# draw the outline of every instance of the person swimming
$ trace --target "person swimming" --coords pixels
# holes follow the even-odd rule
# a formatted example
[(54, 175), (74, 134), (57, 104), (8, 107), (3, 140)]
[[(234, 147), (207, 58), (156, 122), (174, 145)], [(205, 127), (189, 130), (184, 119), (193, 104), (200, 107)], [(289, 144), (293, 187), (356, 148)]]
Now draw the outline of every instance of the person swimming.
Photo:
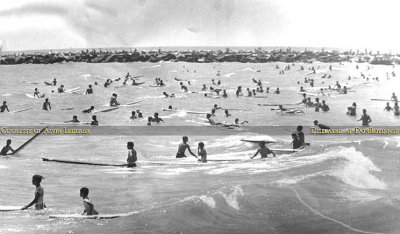
[(11, 139), (8, 139), (6, 142), (6, 146), (4, 146), (0, 152), (0, 155), (5, 156), (3, 155), (7, 155), (7, 154), (10, 150), (13, 154), (15, 151), (11, 146)]
[(82, 113), (92, 113), (94, 109), (94, 106), (91, 106), (91, 107), (82, 111)]
[(100, 214), (95, 210), (93, 203), (89, 200), (88, 193), (89, 195), (89, 189), (85, 187), (82, 187), (80, 190), (80, 197), (84, 198), (83, 199), (84, 210), (82, 214), (83, 215), (96, 215)]
[(258, 155), (259, 153), (261, 156), (261, 158), (268, 158), (268, 154), (272, 154), (275, 158), (276, 157), (275, 153), (268, 148), (266, 147), (266, 143), (264, 142), (259, 142), (259, 148), (256, 152), (252, 157), (249, 158), (252, 159)]
[(183, 136), (182, 139), (182, 143), (180, 143), (178, 147), (178, 151), (176, 155), (176, 158), (181, 158), (186, 157), (185, 152), (187, 148), (189, 152), (192, 156), (193, 156), (197, 158), (199, 157), (197, 156), (192, 152), (188, 143), (188, 139), (189, 140), (187, 136)]
[(34, 175), (32, 178), (32, 184), (36, 187), (35, 192), (35, 196), (32, 202), (31, 202), (27, 205), (21, 208), (23, 210), (24, 210), (34, 205), (36, 210), (40, 210), (46, 208), (43, 198), (44, 198), (44, 190), (42, 186), (40, 184), (42, 180), (44, 177), (40, 175)]
[(314, 122), (314, 126), (316, 126), (320, 128), (321, 129), (329, 129), (331, 128), (325, 125), (321, 124), (319, 124), (319, 123), (316, 119)]
[(199, 142), (198, 145), (198, 156), (202, 157), (201, 158), (197, 160), (200, 162), (205, 163), (207, 162), (207, 153), (205, 149), (204, 148), (204, 144), (203, 142)]
[(362, 121), (362, 126), (369, 126), (369, 123), (373, 122), (372, 121), (370, 117), (367, 113), (366, 109), (363, 109), (363, 114), (359, 120), (356, 121)]
[(70, 123), (68, 122), (75, 123), (79, 123), (80, 122), (77, 117), (75, 114), (72, 119), (73, 120), (65, 121), (65, 123)]
[(134, 148), (134, 142), (131, 141), (127, 143), (128, 154), (127, 163), (127, 167), (136, 167), (137, 155), (137, 154)]

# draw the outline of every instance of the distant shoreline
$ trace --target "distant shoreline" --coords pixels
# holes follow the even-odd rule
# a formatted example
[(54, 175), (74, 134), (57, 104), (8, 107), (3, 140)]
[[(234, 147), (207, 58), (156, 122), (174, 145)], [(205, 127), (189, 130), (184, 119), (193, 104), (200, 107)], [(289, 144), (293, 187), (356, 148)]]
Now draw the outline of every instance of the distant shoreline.
[(0, 65), (31, 64), (47, 64), (77, 62), (90, 63), (104, 63), (117, 62), (121, 63), (136, 62), (158, 62), (163, 61), (180, 62), (201, 63), (224, 62), (257, 63), (282, 62), (290, 63), (299, 62), (309, 63), (316, 62), (332, 63), (349, 62), (378, 64), (387, 65), (400, 64), (400, 55), (395, 55), (390, 53), (380, 54), (379, 51), (375, 52), (364, 50), (348, 50), (344, 51), (330, 50), (322, 48), (318, 50), (312, 50), (302, 47), (289, 48), (273, 47), (268, 47), (270, 50), (260, 47), (256, 48), (252, 47), (231, 47), (235, 49), (216, 47), (196, 47), (192, 49), (188, 47), (181, 47), (178, 51), (176, 47), (171, 49), (149, 47), (148, 50), (140, 50), (132, 48), (97, 49), (83, 49), (75, 51), (67, 50), (52, 51), (54, 50), (8, 53), (4, 52), (0, 59)]

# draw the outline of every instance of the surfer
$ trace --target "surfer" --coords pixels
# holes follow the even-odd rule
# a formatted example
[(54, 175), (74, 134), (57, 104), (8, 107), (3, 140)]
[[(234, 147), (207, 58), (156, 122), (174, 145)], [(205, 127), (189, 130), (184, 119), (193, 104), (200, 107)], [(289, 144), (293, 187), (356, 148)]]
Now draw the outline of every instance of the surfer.
[(37, 88), (35, 88), (33, 96), (39, 98), (43, 98), (45, 95), (46, 94), (40, 95), (40, 93)]
[(305, 137), (303, 131), (302, 133), (303, 127), (304, 126), (298, 125), (296, 131), (297, 129), (296, 134), (299, 141), (300, 146), (306, 145), (305, 144)]
[(274, 93), (275, 94), (280, 94), (280, 91), (278, 86), (276, 90)]
[(203, 83), (202, 91), (206, 91), (207, 89), (206, 85), (204, 84)]
[(137, 154), (134, 148), (134, 142), (131, 141), (127, 143), (128, 154), (127, 163), (127, 167), (136, 167), (137, 155)]
[(136, 119), (137, 118), (136, 113), (137, 112), (133, 111), (132, 110), (130, 119)]
[(229, 112), (226, 108), (225, 113), (226, 118), (227, 117), (231, 116), (233, 115), (229, 114)]
[(356, 109), (357, 105), (355, 102), (352, 104), (353, 105), (347, 108), (348, 110), (346, 114), (350, 116), (356, 116)]
[(204, 148), (204, 144), (203, 142), (199, 142), (198, 145), (198, 156), (202, 157), (200, 158), (202, 159), (198, 159), (199, 162), (206, 163), (207, 161), (207, 153), (205, 149)]
[(193, 156), (197, 158), (198, 158), (191, 150), (189, 144), (186, 142), (188, 142), (188, 138), (187, 136), (183, 136), (182, 139), (183, 142), (179, 144), (178, 149), (178, 151), (176, 155), (176, 158), (181, 158), (186, 157), (185, 152), (187, 148), (189, 152), (192, 156)]
[(86, 89), (86, 94), (93, 94), (93, 90), (92, 85), (89, 85), (87, 91)]
[(329, 129), (331, 128), (325, 125), (321, 124), (319, 124), (319, 123), (316, 119), (314, 122), (314, 126), (316, 126), (320, 128), (321, 129)]
[(292, 138), (293, 141), (291, 142), (292, 146), (293, 149), (297, 149), (301, 147), (302, 145), (299, 139), (297, 134), (295, 133), (293, 133), (291, 134)]
[(158, 112), (154, 113), (154, 118), (152, 118), (152, 121), (158, 123), (162, 122), (160, 121), (164, 122), (162, 118), (160, 118), (158, 113), (156, 113)]
[(47, 111), (50, 110), (51, 110), (51, 106), (49, 101), (48, 98), (46, 98), (44, 103), (43, 104), (43, 108), (42, 109)]
[(188, 90), (187, 86), (183, 85), (183, 82), (180, 82), (181, 88), (181, 90), (185, 91), (183, 92), (188, 92)]
[(96, 215), (100, 214), (95, 210), (93, 203), (89, 200), (88, 193), (89, 195), (89, 189), (85, 187), (82, 187), (80, 190), (80, 197), (84, 198), (83, 199), (84, 210), (82, 214), (83, 215)]
[(97, 118), (96, 114), (95, 116), (94, 114), (92, 117), (92, 123), (91, 121), (90, 125), (95, 125), (95, 126), (99, 125)]
[(367, 113), (366, 109), (363, 109), (363, 114), (359, 120), (356, 121), (362, 121), (362, 126), (369, 126), (369, 123), (373, 121), (371, 120), (370, 116)]
[(341, 89), (340, 94), (347, 94), (347, 88), (345, 85), (342, 90)]
[(79, 123), (80, 122), (75, 114), (72, 119), (72, 120), (66, 121), (63, 123)]
[(4, 146), (0, 152), (0, 155), (7, 155), (7, 154), (10, 150), (13, 154), (15, 150), (11, 147), (11, 139), (8, 139), (6, 142), (6, 146)]
[(63, 93), (65, 91), (64, 86), (65, 85), (62, 85), (57, 89), (58, 93)]
[(240, 86), (239, 85), (236, 91), (236, 96), (238, 97), (243, 95), (242, 91), (242, 87)]
[(9, 113), (8, 105), (7, 107), (6, 101), (3, 101), (2, 107), (1, 105), (0, 108), (0, 112), (5, 112), (6, 109)]
[(259, 153), (261, 156), (261, 158), (268, 158), (268, 154), (272, 154), (275, 158), (276, 157), (275, 153), (270, 150), (270, 149), (266, 147), (265, 142), (259, 142), (259, 148), (255, 154), (251, 157), (249, 158), (252, 159), (258, 155)]
[(113, 93), (111, 98), (110, 101), (110, 106), (117, 106), (121, 104), (117, 101), (117, 94), (115, 93)]
[(27, 205), (20, 209), (24, 210), (30, 207), (35, 204), (35, 209), (38, 210), (44, 209), (46, 207), (43, 200), (44, 194), (44, 190), (42, 186), (40, 184), (42, 180), (44, 177), (40, 175), (34, 175), (32, 178), (32, 184), (36, 186), (35, 195), (34, 200)]
[(223, 90), (222, 98), (223, 96), (223, 98), (227, 98), (228, 96), (226, 90)]
[(91, 106), (91, 107), (82, 111), (82, 113), (92, 113), (94, 109), (94, 106)]
[(388, 101), (387, 104), (385, 108), (384, 107), (384, 111), (392, 111), (393, 109), (390, 105)]

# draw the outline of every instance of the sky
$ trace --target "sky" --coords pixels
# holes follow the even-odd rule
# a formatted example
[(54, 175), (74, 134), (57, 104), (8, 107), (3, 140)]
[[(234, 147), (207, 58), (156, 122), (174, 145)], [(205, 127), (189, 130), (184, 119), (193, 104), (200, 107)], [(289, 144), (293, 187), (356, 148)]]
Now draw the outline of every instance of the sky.
[(397, 26), (400, 1), (396, 0), (234, 0), (12, 0), (0, 0), (0, 45), (4, 51), (13, 51), (47, 49), (127, 47), (216, 46), (228, 47), (237, 46), (248, 46), (252, 47), (265, 46), (316, 47), (362, 48), (400, 51), (400, 30)]

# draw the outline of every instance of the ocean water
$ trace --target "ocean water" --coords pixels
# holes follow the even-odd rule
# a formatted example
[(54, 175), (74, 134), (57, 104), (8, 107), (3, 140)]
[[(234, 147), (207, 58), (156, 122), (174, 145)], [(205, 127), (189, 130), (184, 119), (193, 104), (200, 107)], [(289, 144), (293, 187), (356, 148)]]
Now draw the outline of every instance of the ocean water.
[[(400, 135), (312, 135), (306, 127), (306, 140), (312, 146), (293, 154), (280, 154), (273, 158), (249, 160), (257, 150), (257, 145), (240, 141), (244, 138), (259, 135), (267, 135), (278, 140), (270, 148), (290, 148), (290, 130), (297, 125), (311, 126), (314, 119), (330, 126), (360, 126), (356, 119), (345, 115), (346, 107), (357, 101), (359, 118), (362, 107), (371, 115), (373, 126), (398, 126), (399, 118), (382, 110), (386, 102), (372, 102), (371, 98), (390, 98), (392, 92), (400, 93), (397, 77), (386, 78), (386, 72), (398, 71), (397, 67), (377, 66), (367, 70), (367, 64), (361, 64), (357, 71), (354, 64), (333, 64), (333, 71), (328, 71), (328, 64), (317, 63), (304, 65), (306, 69), (311, 66), (319, 67), (316, 74), (298, 70), (301, 64), (297, 64), (282, 76), (273, 64), (213, 63), (209, 64), (170, 63), (68, 64), (1, 66), (0, 95), (8, 104), (11, 111), (27, 108), (33, 109), (13, 114), (0, 113), (0, 126), (26, 126), (40, 128), (47, 124), (60, 126), (75, 115), (83, 122), (89, 122), (91, 114), (81, 114), (82, 110), (94, 104), (98, 110), (105, 107), (112, 93), (117, 93), (120, 103), (145, 100), (132, 107), (121, 107), (117, 110), (97, 114), (101, 128), (109, 128), (105, 133), (84, 135), (42, 134), (16, 155), (0, 158), (0, 185), (3, 189), (0, 195), (0, 205), (26, 205), (33, 199), (35, 189), (30, 180), (33, 174), (42, 174), (46, 178), (42, 181), (47, 209), (38, 212), (33, 210), (0, 213), (0, 233), (246, 233), (399, 233), (400, 202), (399, 159)], [(313, 78), (317, 87), (324, 87), (340, 81), (342, 85), (348, 82), (354, 92), (345, 95), (333, 94), (325, 99), (332, 110), (328, 113), (317, 113), (312, 109), (300, 107), (306, 113), (294, 115), (281, 115), (258, 103), (296, 103), (302, 99), (297, 90), (303, 85), (304, 77)], [(281, 87), (281, 95), (269, 94), (267, 98), (237, 98), (230, 90), (226, 99), (209, 99), (195, 93), (181, 93), (176, 78), (190, 80), (189, 90), (200, 91), (202, 84), (211, 85), (211, 79), (221, 80), (224, 89), (233, 90), (238, 86), (256, 88), (251, 79), (261, 79), (265, 87)], [(127, 71), (132, 75), (144, 75), (140, 80), (146, 82), (143, 86), (117, 88), (121, 81), (112, 84), (110, 88), (94, 86), (95, 95), (69, 94), (54, 94), (55, 87), (41, 85), (43, 81), (50, 81), (55, 77), (69, 89), (77, 87), (84, 88), (93, 83), (124, 76)], [(81, 213), (84, 209), (78, 192), (83, 185), (90, 189), (89, 197), (101, 214), (137, 212), (129, 216), (111, 220), (48, 219), (48, 215)], [(205, 116), (190, 114), (186, 111), (208, 112), (214, 103), (226, 108), (250, 109), (250, 111), (231, 111), (232, 117), (225, 118), (221, 110), (217, 112), (216, 120), (231, 123), (236, 118), (250, 122), (239, 130), (226, 130), (203, 125)], [(44, 162), (40, 158), (48, 158), (108, 163), (124, 163), (127, 156), (126, 141), (135, 141), (135, 148), (138, 153), (138, 167), (131, 169), (115, 167), (102, 167)], [(198, 163), (194, 157), (174, 159), (182, 135), (188, 135), (192, 150), (196, 153), (198, 142), (203, 141), (210, 161), (206, 164)], [(130, 111), (140, 109), (146, 117), (158, 111), (165, 122), (151, 128), (151, 135), (143, 129), (147, 122), (139, 119), (129, 121)], [(28, 98), (24, 93), (32, 93), (35, 87), (50, 97), (53, 109), (48, 112), (40, 110), (43, 100)], [(0, 134), (0, 143), (11, 137), (15, 149), (32, 135)], [(149, 88), (155, 77), (161, 77), (167, 86), (163, 88)], [(182, 98), (159, 98), (165, 92), (179, 94)], [(177, 113), (163, 112), (169, 105), (183, 110)], [(361, 79), (361, 71), (367, 76), (380, 78), (379, 82)], [(192, 128), (179, 126), (200, 126), (200, 131), (194, 132)], [(320, 78), (325, 72), (333, 76), (329, 79)], [(112, 126), (128, 129), (122, 133)], [(272, 125), (263, 132), (254, 131)], [(288, 64), (276, 63), (282, 68)], [(166, 126), (173, 126), (165, 130), (160, 130)], [(354, 78), (347, 82), (348, 75)], [(218, 70), (223, 76), (216, 76)]]

